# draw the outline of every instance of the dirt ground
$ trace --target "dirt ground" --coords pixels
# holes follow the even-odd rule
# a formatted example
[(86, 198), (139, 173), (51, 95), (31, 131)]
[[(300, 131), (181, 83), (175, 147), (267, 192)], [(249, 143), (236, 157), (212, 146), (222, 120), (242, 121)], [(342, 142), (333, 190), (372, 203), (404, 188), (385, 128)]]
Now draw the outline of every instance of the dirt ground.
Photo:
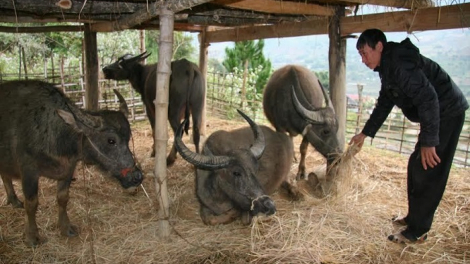
[[(256, 218), (253, 224), (244, 227), (239, 221), (223, 226), (205, 226), (199, 216), (199, 205), (194, 193), (194, 167), (179, 157), (174, 165), (167, 170), (170, 207), (170, 236), (165, 238), (160, 236), (158, 195), (153, 175), (154, 159), (149, 157), (153, 137), (147, 121), (132, 124), (133, 139), (130, 145), (146, 177), (141, 188), (135, 193), (129, 193), (122, 190), (119, 184), (93, 167), (84, 167), (80, 165), (77, 169), (77, 180), (72, 184), (68, 209), (70, 219), (79, 228), (80, 236), (72, 238), (61, 237), (56, 226), (57, 214), (55, 182), (41, 177), (37, 218), (41, 235), (47, 239), (46, 243), (34, 248), (27, 248), (23, 242), (24, 210), (6, 205), (6, 196), (2, 183), (0, 187), (0, 264), (32, 263), (270, 263), (470, 263), (470, 169), (453, 168), (445, 195), (436, 213), (433, 226), (426, 243), (418, 245), (402, 245), (388, 242), (386, 236), (399, 230), (390, 222), (391, 216), (406, 214), (406, 156), (366, 146), (355, 158), (353, 171), (347, 189), (337, 198), (320, 198), (306, 181), (295, 182), (305, 195), (302, 201), (289, 201), (280, 191), (272, 195), (278, 209), (274, 216)], [(209, 117), (207, 121), (207, 134), (219, 129), (229, 130), (246, 125), (242, 122), (228, 121)], [(325, 160), (309, 146), (307, 161), (308, 171), (320, 174), (324, 171)], [(290, 178), (295, 178), (299, 163), (293, 162)], [(21, 199), (21, 185), (16, 181), (15, 187)], [(295, 138), (297, 157), (300, 138)], [(190, 146), (189, 137), (185, 135), (182, 139)], [(174, 140), (170, 131), (170, 144)]]

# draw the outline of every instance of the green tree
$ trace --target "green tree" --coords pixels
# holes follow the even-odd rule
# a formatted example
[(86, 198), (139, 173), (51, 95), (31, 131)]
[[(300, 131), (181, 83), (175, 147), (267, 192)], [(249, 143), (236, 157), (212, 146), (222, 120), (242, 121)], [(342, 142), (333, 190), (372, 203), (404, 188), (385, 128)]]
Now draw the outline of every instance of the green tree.
[(323, 86), (328, 92), (329, 90), (329, 72), (327, 71), (317, 71), (319, 72), (315, 72), (319, 80)]
[(272, 66), (270, 60), (265, 58), (263, 54), (264, 40), (254, 41), (246, 41), (236, 42), (234, 48), (225, 48), (225, 57), (223, 64), (228, 72), (236, 73), (237, 71), (241, 71), (243, 75), (243, 79), (241, 93), (242, 100), (240, 105), (242, 108), (246, 99), (247, 82), (248, 76), (250, 72), (257, 71), (257, 78), (254, 84), (256, 93), (261, 94), (268, 79), (272, 72)]
[[(174, 32), (173, 39), (173, 47), (172, 60), (176, 60), (180, 59), (185, 58), (191, 61), (195, 61), (195, 54), (196, 48), (192, 44), (193, 37), (189, 34), (185, 34), (184, 32)], [(149, 62), (150, 61), (158, 62), (159, 47), (158, 49), (159, 33), (161, 33), (157, 30), (146, 30), (145, 43), (146, 51), (153, 53), (148, 58)]]

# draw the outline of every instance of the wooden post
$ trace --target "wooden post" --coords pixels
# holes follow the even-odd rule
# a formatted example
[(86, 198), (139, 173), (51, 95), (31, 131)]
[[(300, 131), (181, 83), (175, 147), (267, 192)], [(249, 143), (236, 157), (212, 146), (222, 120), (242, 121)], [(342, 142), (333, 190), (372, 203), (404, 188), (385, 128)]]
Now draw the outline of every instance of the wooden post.
[(159, 51), (159, 58), (157, 68), (156, 93), (155, 108), (156, 120), (154, 129), (155, 133), (155, 173), (156, 179), (155, 183), (157, 192), (159, 195), (159, 233), (161, 237), (168, 237), (170, 233), (169, 220), (169, 203), (167, 187), (167, 175), (166, 156), (168, 140), (168, 113), (169, 91), (169, 81), (171, 73), (171, 60), (173, 40), (174, 14), (165, 4), (160, 7), (160, 28)]
[(207, 78), (208, 58), (207, 60), (208, 54), (208, 48), (210, 44), (206, 42), (206, 36), (207, 28), (204, 28), (204, 29), (199, 35), (200, 50), (199, 57), (199, 66), (203, 79), (204, 90), (206, 91), (204, 95), (204, 104), (202, 114), (200, 133), (201, 136), (200, 143), (202, 145), (206, 138), (206, 117), (207, 111), (206, 113), (207, 87)]
[(358, 94), (358, 108), (356, 124), (355, 134), (358, 134), (360, 130), (362, 115), (362, 106), (363, 102), (362, 96), (364, 84), (357, 84)]
[[(144, 53), (142, 52), (146, 51), (145, 38), (145, 30), (141, 29), (143, 30), (139, 30), (140, 49), (140, 53)], [(148, 58), (144, 59), (143, 64), (146, 64), (147, 60), (147, 59)]]
[(330, 18), (329, 29), (328, 28), (330, 41), (329, 50), (329, 72), (330, 94), (337, 118), (338, 122), (338, 130), (337, 135), (341, 151), (344, 150), (345, 143), (346, 117), (347, 112), (346, 109), (346, 84), (345, 80), (346, 74), (345, 68), (346, 60), (346, 40), (341, 37), (340, 19), (344, 17), (345, 9), (341, 6), (337, 6), (335, 15)]
[(91, 25), (87, 23), (85, 26), (84, 34), (85, 52), (85, 76), (86, 90), (85, 88), (86, 109), (95, 111), (98, 110), (99, 106), (98, 102), (99, 94), (98, 78), (99, 70), (97, 48), (97, 33), (90, 30)]

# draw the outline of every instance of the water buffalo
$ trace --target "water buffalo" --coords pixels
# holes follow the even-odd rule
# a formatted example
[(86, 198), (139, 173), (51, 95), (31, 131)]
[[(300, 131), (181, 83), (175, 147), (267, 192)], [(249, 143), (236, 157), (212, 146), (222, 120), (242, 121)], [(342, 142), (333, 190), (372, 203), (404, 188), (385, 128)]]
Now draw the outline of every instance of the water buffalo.
[[(327, 159), (328, 165), (342, 152), (336, 134), (338, 127), (335, 113), (330, 100), (323, 87), (314, 73), (306, 68), (296, 65), (287, 65), (275, 71), (270, 78), (264, 90), (263, 103), (264, 112), (267, 118), (278, 132), (288, 133), (292, 138), (300, 134), (303, 138), (300, 147), (301, 158), (299, 164), (299, 169), (297, 175), (297, 179), (305, 178), (305, 158), (307, 149), (309, 143)], [(326, 106), (322, 107), (325, 100)]]
[[(96, 164), (103, 170), (108, 172), (120, 182), (123, 188), (134, 187), (140, 185), (143, 179), (142, 172), (138, 169), (128, 146), (130, 138), (130, 126), (125, 114), (119, 111), (111, 111), (87, 112), (78, 108), (60, 91), (51, 84), (40, 81), (11, 81), (0, 85), (0, 173), (7, 195), (7, 202), (15, 207), (23, 207), (23, 203), (18, 199), (12, 184), (12, 179), (21, 179), (26, 213), (25, 232), (27, 246), (35, 246), (45, 241), (39, 237), (36, 221), (36, 213), (38, 205), (38, 189), (39, 177), (43, 176), (57, 180), (57, 199), (59, 207), (58, 224), (61, 234), (69, 237), (78, 235), (77, 228), (71, 224), (66, 209), (69, 198), (69, 189), (77, 162), (81, 160), (87, 164)], [(127, 105), (122, 101), (122, 97), (117, 93), (121, 101), (121, 109), (127, 113)]]
[[(172, 128), (173, 132), (175, 132), (183, 118), (188, 118), (190, 114), (192, 115), (193, 127), (193, 141), (196, 147), (196, 152), (199, 152), (199, 148), (202, 113), (204, 105), (205, 91), (203, 77), (197, 65), (185, 59), (182, 59), (171, 62), (171, 72), (169, 94), (168, 119)], [(143, 65), (140, 63), (151, 54), (145, 52), (137, 56), (127, 55), (121, 57), (115, 62), (107, 66), (102, 69), (106, 79), (123, 80), (129, 80), (133, 88), (141, 94), (142, 100), (146, 106), (146, 110), (153, 133), (155, 125), (155, 106), (154, 101), (156, 97), (156, 78), (157, 64)], [(172, 165), (176, 158), (176, 150), (174, 144), (167, 158), (167, 165)], [(155, 156), (155, 149), (153, 145), (151, 157)], [(189, 123), (185, 127), (186, 134), (188, 133)]]
[(285, 134), (276, 132), (265, 126), (259, 126), (243, 113), (239, 112), (251, 126), (227, 132), (222, 130), (214, 132), (205, 143), (201, 154), (195, 153), (188, 149), (181, 139), (180, 133), (176, 133), (175, 139), (177, 150), (183, 158), (197, 167), (196, 176), (196, 192), (200, 205), (200, 216), (206, 225), (227, 224), (241, 216), (242, 223), (247, 224), (251, 223), (252, 217), (259, 213), (268, 214), (273, 214), (276, 210), (273, 200), (268, 196), (281, 186), (295, 196), (297, 191), (286, 181), (289, 173), (293, 158), (293, 149), (292, 140)]

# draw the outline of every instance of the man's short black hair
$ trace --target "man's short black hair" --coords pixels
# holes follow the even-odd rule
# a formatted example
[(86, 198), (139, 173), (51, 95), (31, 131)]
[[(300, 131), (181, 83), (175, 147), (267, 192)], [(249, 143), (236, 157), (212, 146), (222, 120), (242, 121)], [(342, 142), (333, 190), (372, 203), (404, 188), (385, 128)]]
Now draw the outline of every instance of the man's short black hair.
[(385, 35), (381, 30), (377, 29), (367, 29), (361, 34), (357, 42), (356, 47), (358, 50), (364, 47), (366, 44), (373, 49), (375, 49), (376, 45), (380, 40), (384, 46), (387, 42), (387, 39)]

